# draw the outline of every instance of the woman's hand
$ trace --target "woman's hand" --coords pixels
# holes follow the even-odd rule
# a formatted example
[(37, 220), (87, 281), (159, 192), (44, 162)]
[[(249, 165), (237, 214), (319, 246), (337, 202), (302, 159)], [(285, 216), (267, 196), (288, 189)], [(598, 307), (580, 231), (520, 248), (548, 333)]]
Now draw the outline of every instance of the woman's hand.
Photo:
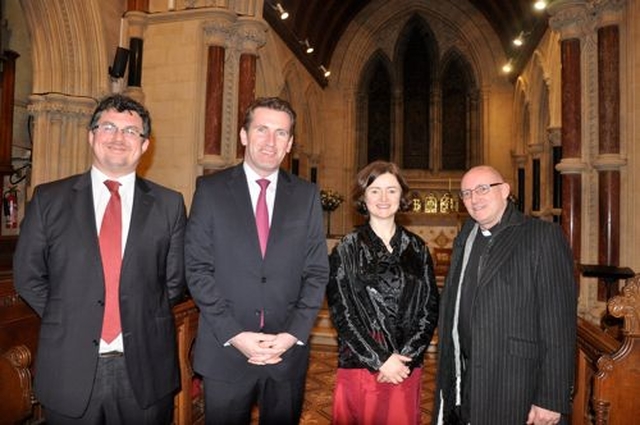
[(412, 358), (393, 353), (388, 359), (380, 368), (376, 381), (382, 383), (400, 384), (410, 375), (410, 368), (405, 365), (411, 361)]

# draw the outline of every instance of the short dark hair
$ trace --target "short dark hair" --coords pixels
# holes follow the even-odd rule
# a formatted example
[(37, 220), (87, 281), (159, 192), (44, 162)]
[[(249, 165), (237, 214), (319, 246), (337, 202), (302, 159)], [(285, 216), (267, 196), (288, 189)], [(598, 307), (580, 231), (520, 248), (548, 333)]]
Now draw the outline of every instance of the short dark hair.
[(277, 97), (259, 97), (252, 102), (246, 110), (242, 127), (246, 131), (248, 132), (254, 116), (254, 110), (260, 107), (284, 112), (288, 114), (291, 120), (290, 136), (293, 136), (295, 132), (296, 114), (289, 102)]
[(151, 132), (151, 120), (149, 112), (141, 103), (127, 96), (120, 94), (112, 94), (101, 99), (96, 107), (90, 120), (89, 129), (93, 129), (98, 123), (104, 111), (113, 109), (119, 112), (135, 112), (141, 117), (143, 124), (142, 135), (144, 138), (148, 138)]
[(409, 187), (400, 169), (395, 163), (386, 161), (379, 160), (370, 163), (358, 172), (352, 194), (356, 209), (361, 214), (367, 216), (368, 212), (364, 198), (366, 189), (381, 175), (388, 173), (394, 175), (397, 179), (400, 185), (402, 191), (401, 195), (399, 211), (404, 212), (409, 211), (411, 206), (411, 202), (409, 198)]

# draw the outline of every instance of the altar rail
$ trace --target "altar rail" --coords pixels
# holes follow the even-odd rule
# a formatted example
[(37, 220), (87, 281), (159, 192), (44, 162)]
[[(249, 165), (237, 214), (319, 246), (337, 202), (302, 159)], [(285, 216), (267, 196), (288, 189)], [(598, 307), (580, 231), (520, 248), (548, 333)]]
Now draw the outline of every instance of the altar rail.
[(608, 310), (612, 316), (623, 319), (622, 341), (618, 341), (589, 322), (578, 318), (578, 348), (576, 377), (572, 421), (572, 425), (628, 425), (637, 422), (640, 417), (640, 403), (637, 398), (640, 392), (640, 273), (634, 277), (627, 280), (621, 294), (608, 301)]

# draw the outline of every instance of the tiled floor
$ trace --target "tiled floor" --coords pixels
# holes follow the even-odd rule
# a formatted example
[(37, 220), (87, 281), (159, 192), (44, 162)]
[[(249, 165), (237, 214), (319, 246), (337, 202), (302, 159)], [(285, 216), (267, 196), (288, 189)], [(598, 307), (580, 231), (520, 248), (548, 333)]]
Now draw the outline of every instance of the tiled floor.
[[(302, 425), (327, 425), (331, 423), (332, 396), (337, 362), (337, 355), (333, 349), (324, 349), (320, 347), (312, 350), (310, 365), (307, 377), (304, 409), (301, 422)], [(422, 425), (429, 425), (431, 416), (435, 384), (436, 354), (428, 353), (425, 358), (423, 374), (422, 401), (421, 405), (422, 413)]]

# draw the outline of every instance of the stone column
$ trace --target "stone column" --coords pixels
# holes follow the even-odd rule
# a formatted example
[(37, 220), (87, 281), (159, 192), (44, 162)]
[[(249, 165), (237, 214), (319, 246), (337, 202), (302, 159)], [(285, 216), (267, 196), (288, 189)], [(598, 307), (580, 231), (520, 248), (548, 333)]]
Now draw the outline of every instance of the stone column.
[(585, 2), (572, 0), (556, 0), (548, 9), (551, 16), (549, 23), (552, 29), (560, 32), (561, 38), (561, 62), (562, 66), (561, 77), (561, 120), (562, 159), (556, 168), (562, 175), (562, 207), (561, 224), (571, 246), (576, 262), (580, 262), (581, 254), (582, 177), (586, 167), (582, 160), (582, 143), (581, 134), (582, 130), (581, 65), (581, 44), (582, 28), (587, 20)]
[[(621, 3), (606, 3), (603, 9), (599, 10), (597, 16), (599, 26), (597, 31), (598, 41), (597, 47), (598, 63), (598, 155), (592, 163), (598, 174), (599, 221), (598, 232), (598, 264), (620, 266), (620, 169), (626, 164), (620, 155), (620, 37), (618, 24), (622, 18)], [(599, 299), (606, 299), (606, 288), (599, 287)], [(609, 295), (616, 295), (618, 291), (614, 284)]]
[[(241, 19), (238, 20), (238, 25), (236, 33), (239, 41), (239, 49), (240, 53), (238, 75), (237, 128), (239, 132), (243, 122), (246, 109), (255, 100), (256, 68), (257, 52), (259, 48), (266, 44), (266, 37), (265, 32), (267, 28), (264, 21), (258, 21), (251, 19)], [(236, 157), (239, 158), (243, 156), (243, 147), (238, 137), (236, 152)]]
[(149, 0), (128, 0), (127, 5), (128, 12), (129, 11), (133, 11), (148, 12), (149, 10)]
[(1, 53), (0, 60), (1, 67), (0, 76), (0, 156), (0, 188), (4, 187), (2, 177), (6, 174), (11, 174), (12, 170), (12, 163), (11, 159), (13, 136), (13, 121), (14, 111), (16, 59), (20, 56), (17, 52), (7, 50)]
[(224, 97), (225, 65), (225, 55), (231, 28), (234, 18), (231, 14), (219, 16), (207, 22), (204, 28), (207, 57), (205, 109), (203, 155), (208, 156), (222, 156), (223, 101)]
[(547, 129), (548, 142), (551, 146), (553, 154), (553, 175), (552, 182), (553, 186), (552, 193), (552, 209), (554, 217), (554, 221), (557, 221), (561, 213), (562, 203), (562, 174), (557, 170), (557, 166), (562, 161), (562, 150), (561, 127), (552, 127)]
[(45, 182), (51, 181), (86, 171), (91, 162), (91, 155), (87, 139), (87, 125), (96, 105), (94, 100), (84, 97), (75, 97), (59, 94), (48, 94), (44, 95), (32, 95), (30, 99), (29, 112), (33, 117), (34, 126), (33, 131), (33, 139), (38, 142), (33, 144), (33, 165), (31, 179), (32, 183), (31, 188)]

